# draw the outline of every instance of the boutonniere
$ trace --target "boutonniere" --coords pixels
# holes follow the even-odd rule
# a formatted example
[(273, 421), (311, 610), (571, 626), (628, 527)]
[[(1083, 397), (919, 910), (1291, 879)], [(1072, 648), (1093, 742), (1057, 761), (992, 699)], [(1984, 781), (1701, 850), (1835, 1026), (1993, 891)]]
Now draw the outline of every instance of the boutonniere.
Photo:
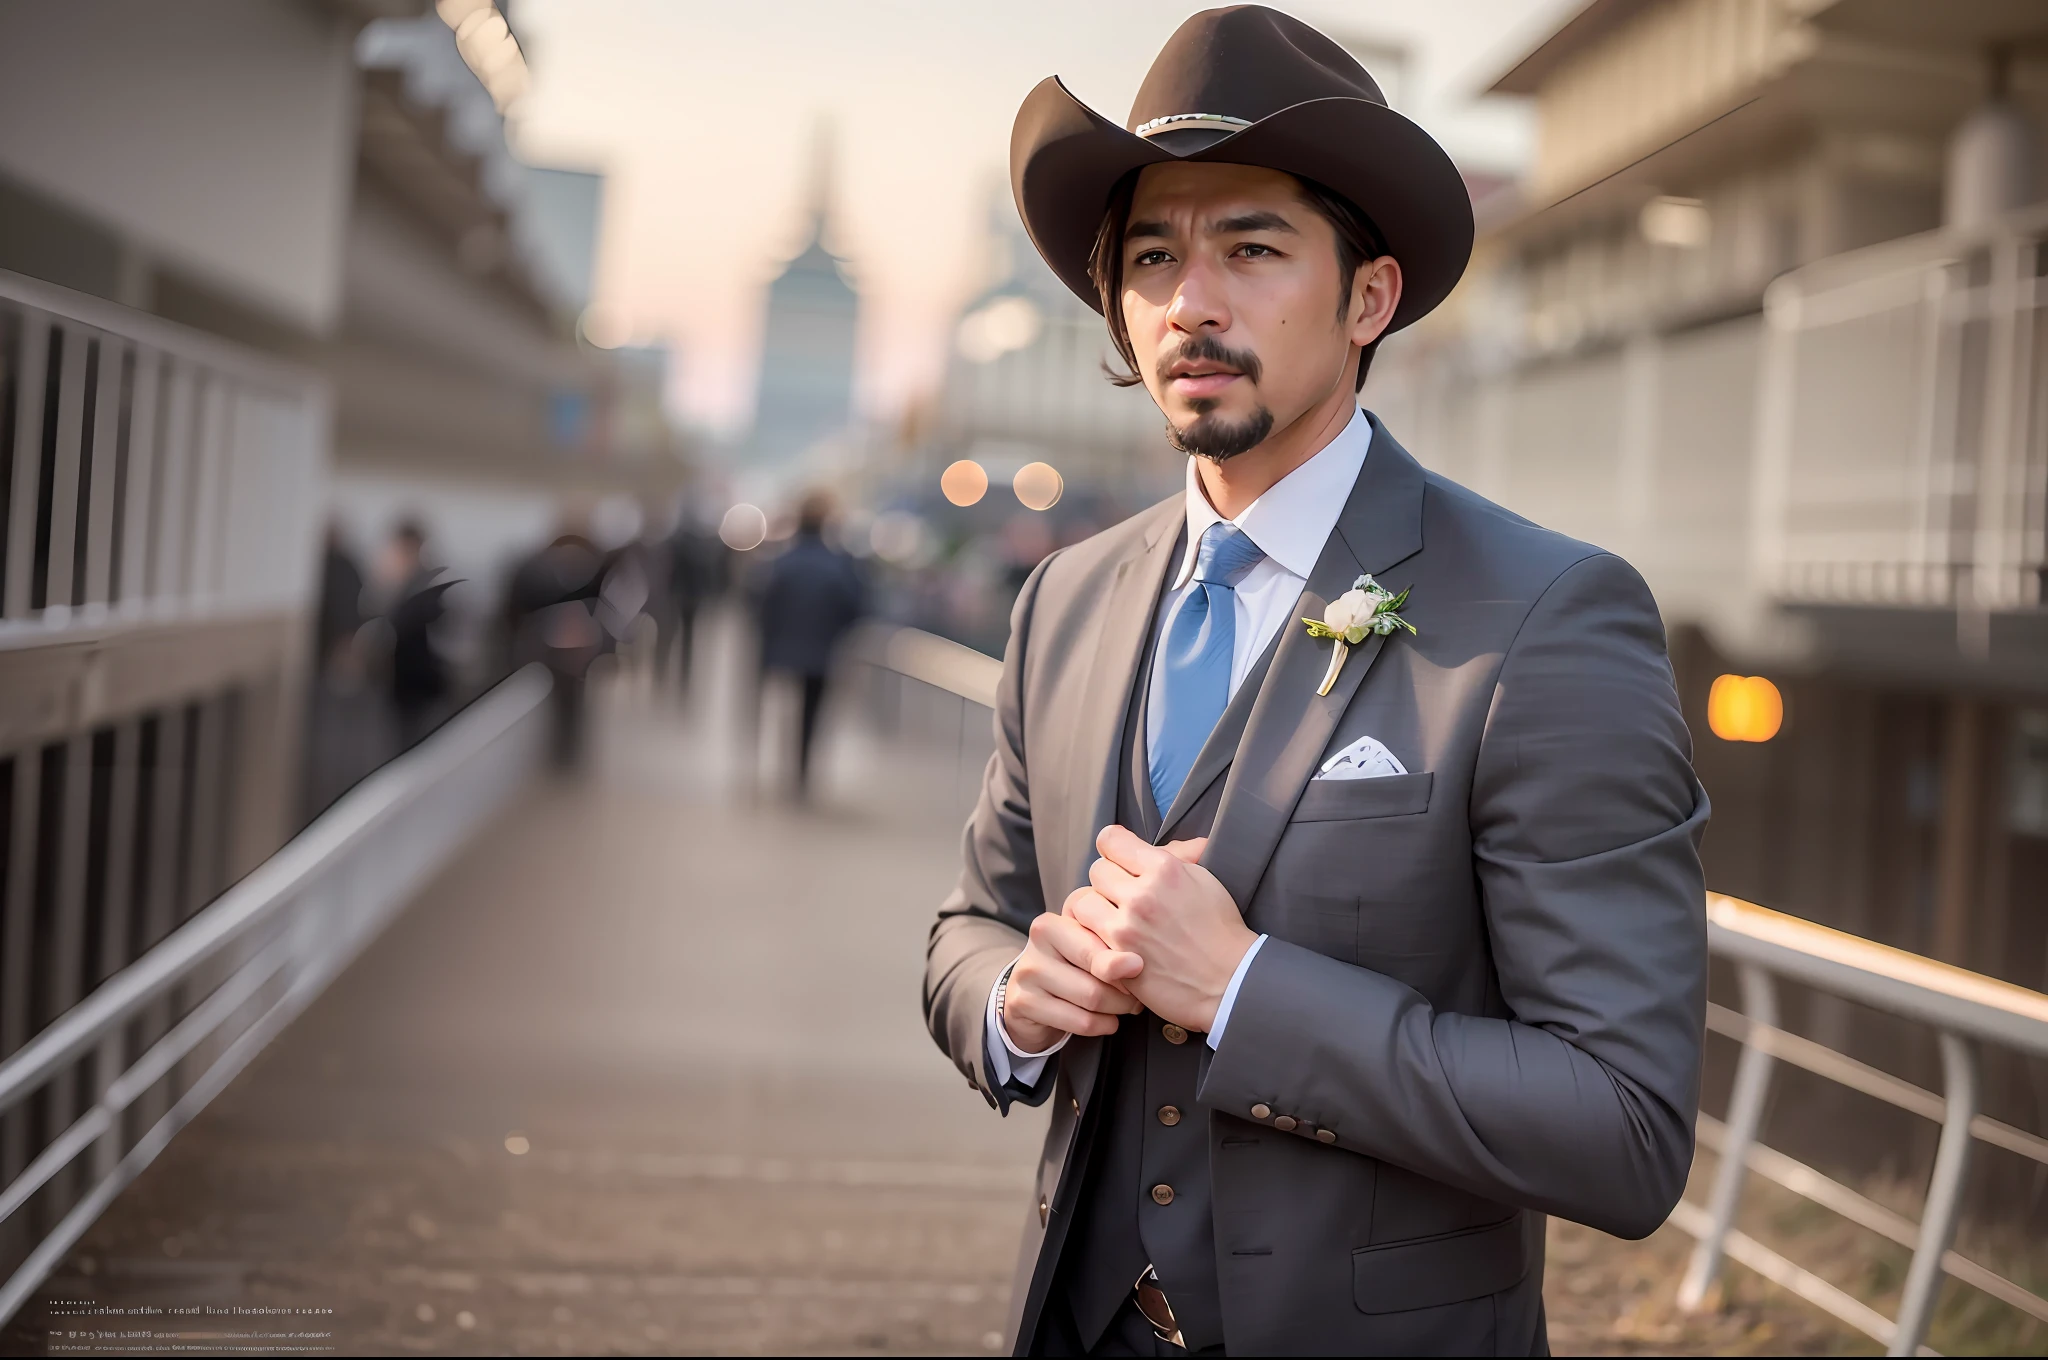
[(1351, 647), (1362, 643), (1369, 634), (1387, 635), (1404, 628), (1413, 635), (1417, 630), (1397, 613), (1408, 598), (1409, 590), (1405, 589), (1396, 595), (1377, 584), (1370, 574), (1359, 575), (1351, 589), (1328, 605), (1321, 620), (1306, 618), (1302, 620), (1311, 637), (1333, 639), (1334, 645), (1328, 670), (1317, 692), (1319, 696), (1327, 696), (1335, 682)]

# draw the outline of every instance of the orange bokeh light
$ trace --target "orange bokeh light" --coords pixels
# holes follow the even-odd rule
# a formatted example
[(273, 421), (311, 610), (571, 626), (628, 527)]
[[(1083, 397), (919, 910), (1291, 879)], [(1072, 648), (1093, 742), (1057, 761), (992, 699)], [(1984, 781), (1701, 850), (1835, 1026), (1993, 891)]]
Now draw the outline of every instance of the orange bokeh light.
[(1034, 511), (1044, 511), (1056, 504), (1063, 492), (1063, 480), (1056, 469), (1044, 462), (1031, 462), (1019, 469), (1013, 480), (1013, 490), (1021, 504)]
[(988, 474), (976, 461), (963, 459), (950, 464), (943, 472), (940, 479), (941, 490), (946, 499), (955, 506), (966, 507), (976, 503), (985, 495), (988, 485)]
[(1731, 742), (1767, 742), (1781, 730), (1784, 714), (1783, 698), (1776, 685), (1764, 677), (1724, 674), (1714, 680), (1708, 697), (1708, 724), (1715, 736)]

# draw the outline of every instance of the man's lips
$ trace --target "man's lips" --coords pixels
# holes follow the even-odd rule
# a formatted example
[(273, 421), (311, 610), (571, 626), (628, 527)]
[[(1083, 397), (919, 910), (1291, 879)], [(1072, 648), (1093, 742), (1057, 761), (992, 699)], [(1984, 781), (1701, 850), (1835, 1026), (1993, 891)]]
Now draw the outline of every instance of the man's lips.
[(1201, 367), (1190, 371), (1175, 371), (1170, 380), (1171, 385), (1178, 395), (1190, 398), (1199, 398), (1214, 395), (1242, 376), (1238, 371), (1228, 369)]

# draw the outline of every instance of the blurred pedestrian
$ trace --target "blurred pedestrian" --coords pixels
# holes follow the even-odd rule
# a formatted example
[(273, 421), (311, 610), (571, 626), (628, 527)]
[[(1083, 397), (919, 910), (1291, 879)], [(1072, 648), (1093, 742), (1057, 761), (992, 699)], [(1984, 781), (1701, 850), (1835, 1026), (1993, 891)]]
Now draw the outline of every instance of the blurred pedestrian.
[(537, 660), (548, 667), (554, 681), (550, 704), (553, 712), (552, 758), (558, 770), (572, 770), (580, 765), (584, 749), (584, 691), (590, 664), (606, 649), (608, 634), (596, 619), (605, 577), (605, 559), (571, 518), (550, 543), (515, 565), (506, 593), (506, 621), (511, 665), (515, 668)]
[(385, 614), (390, 630), (389, 694), (397, 721), (401, 748), (409, 748), (446, 718), (453, 690), (451, 672), (433, 636), (445, 612), (445, 592), (458, 582), (438, 579), (443, 570), (426, 562), (427, 532), (421, 521), (407, 516), (394, 529), (384, 551), (380, 574), (391, 585)]
[(797, 681), (801, 692), (794, 790), (799, 799), (807, 798), (811, 754), (819, 717), (824, 704), (832, 662), (839, 641), (865, 610), (865, 587), (853, 558), (827, 542), (824, 534), (832, 517), (832, 502), (823, 492), (812, 492), (801, 501), (795, 539), (770, 565), (757, 603), (763, 673), (781, 673)]
[(369, 615), (365, 607), (366, 578), (337, 523), (330, 522), (326, 530), (310, 680), (302, 792), (304, 820), (309, 820), (394, 753), (394, 718), (383, 693), (368, 684), (362, 634)]
[(334, 676), (352, 662), (355, 638), (365, 620), (363, 607), (364, 575), (346, 545), (339, 524), (330, 523), (326, 531), (318, 616), (316, 622), (316, 656), (319, 675)]
[(699, 522), (694, 504), (683, 505), (667, 543), (667, 596), (659, 621), (662, 632), (660, 643), (661, 666), (665, 668), (673, 651), (678, 667), (677, 688), (687, 694), (694, 664), (694, 640), (698, 610), (721, 593), (725, 586), (725, 545)]

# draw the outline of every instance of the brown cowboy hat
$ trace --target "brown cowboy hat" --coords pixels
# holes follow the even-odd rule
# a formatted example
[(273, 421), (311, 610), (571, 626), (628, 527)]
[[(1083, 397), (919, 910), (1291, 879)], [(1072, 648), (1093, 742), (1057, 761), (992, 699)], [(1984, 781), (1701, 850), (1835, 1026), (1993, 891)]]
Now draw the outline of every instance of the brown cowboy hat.
[(1130, 170), (1178, 160), (1260, 166), (1314, 180), (1351, 200), (1374, 222), (1403, 271), (1403, 294), (1389, 329), (1399, 329), (1426, 314), (1451, 291), (1469, 260), (1475, 230), (1469, 194), (1451, 159), (1427, 133), (1388, 106), (1373, 78), (1336, 42), (1294, 18), (1257, 4), (1204, 11), (1185, 21), (1162, 48), (1137, 95), (1126, 127), (1118, 127), (1079, 102), (1055, 76), (1046, 78), (1027, 95), (1014, 125), (1010, 157), (1013, 192), (1027, 231), (1047, 263), (1068, 287), (1098, 312), (1102, 303), (1087, 266), (1113, 188)]

